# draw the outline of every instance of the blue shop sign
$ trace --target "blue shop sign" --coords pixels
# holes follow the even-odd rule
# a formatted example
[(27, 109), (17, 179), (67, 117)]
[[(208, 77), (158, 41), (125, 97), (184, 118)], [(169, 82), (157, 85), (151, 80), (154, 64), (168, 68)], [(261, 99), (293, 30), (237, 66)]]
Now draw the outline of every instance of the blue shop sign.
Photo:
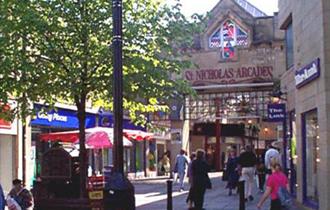
[[(97, 124), (101, 127), (108, 127), (112, 128), (114, 124), (114, 118), (112, 113), (110, 112), (104, 112), (99, 114), (99, 124)], [(145, 131), (146, 129), (144, 127), (135, 125), (130, 119), (124, 119), (123, 122), (123, 128), (125, 129), (136, 130), (140, 130)]]
[(312, 81), (319, 77), (320, 75), (320, 59), (318, 58), (312, 62), (301, 69), (295, 72), (295, 80), (296, 88), (300, 88)]
[[(46, 107), (41, 105), (35, 104), (34, 107), (37, 113), (35, 119), (32, 120), (31, 123), (32, 126), (43, 126), (52, 127), (63, 128), (78, 129), (79, 127), (79, 122), (77, 116), (77, 111), (70, 110), (64, 109), (59, 108), (55, 110), (51, 110), (47, 112), (45, 112), (41, 111)], [(86, 120), (85, 127), (87, 128), (91, 128), (96, 126), (96, 115), (86, 113)]]
[(286, 109), (285, 104), (268, 104), (268, 121), (273, 122), (283, 122), (285, 120), (286, 114)]

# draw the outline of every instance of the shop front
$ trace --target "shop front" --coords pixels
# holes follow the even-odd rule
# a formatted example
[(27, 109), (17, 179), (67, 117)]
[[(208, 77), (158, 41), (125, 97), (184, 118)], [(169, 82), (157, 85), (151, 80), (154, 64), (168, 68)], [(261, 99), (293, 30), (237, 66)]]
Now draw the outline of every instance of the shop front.
[[(16, 178), (21, 174), (20, 171), (22, 166), (20, 163), (19, 158), (22, 154), (22, 151), (19, 146), (20, 144), (19, 139), (20, 129), (19, 122), (16, 118), (11, 122), (7, 121), (3, 119), (0, 119), (0, 182), (5, 192), (9, 192), (12, 187), (12, 180)], [(8, 110), (12, 109), (16, 104), (16, 102), (12, 101), (8, 105)]]
[[(41, 158), (42, 154), (52, 147), (53, 142), (48, 142), (40, 141), (40, 135), (50, 133), (57, 132), (61, 132), (75, 130), (79, 128), (79, 123), (78, 119), (76, 115), (76, 109), (72, 106), (62, 105), (58, 105), (55, 109), (49, 110), (46, 106), (39, 104), (34, 104), (34, 110), (36, 111), (36, 115), (32, 119), (26, 129), (26, 134), (32, 134), (27, 136), (26, 147), (30, 148), (29, 151), (31, 151), (30, 158), (26, 160), (26, 182), (27, 186), (32, 186), (41, 169), (40, 170)], [(97, 111), (93, 110), (89, 110), (86, 114), (86, 119), (85, 128), (94, 128), (97, 124)], [(92, 165), (96, 168), (99, 165), (94, 157), (98, 155), (98, 153), (89, 153), (90, 161), (95, 160)], [(73, 156), (77, 158), (79, 153), (75, 150), (72, 150), (71, 152)]]

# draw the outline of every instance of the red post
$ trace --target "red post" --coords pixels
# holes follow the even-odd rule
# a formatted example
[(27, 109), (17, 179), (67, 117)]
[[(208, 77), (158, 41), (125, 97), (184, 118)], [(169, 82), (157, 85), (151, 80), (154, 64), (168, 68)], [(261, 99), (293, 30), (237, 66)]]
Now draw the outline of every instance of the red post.
[(216, 104), (216, 149), (215, 154), (216, 162), (216, 171), (220, 171), (222, 166), (221, 165), (221, 132), (220, 115), (220, 100), (218, 97), (215, 102)]

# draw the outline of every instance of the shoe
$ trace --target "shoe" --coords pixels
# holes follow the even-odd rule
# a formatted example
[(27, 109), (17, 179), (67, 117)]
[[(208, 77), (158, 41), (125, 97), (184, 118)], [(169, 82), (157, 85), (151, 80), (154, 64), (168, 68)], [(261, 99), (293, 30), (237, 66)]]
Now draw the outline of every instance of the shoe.
[(251, 195), (248, 197), (250, 201), (253, 201), (254, 199), (255, 198)]
[(245, 198), (245, 202), (248, 202), (248, 200), (249, 199)]
[(231, 196), (232, 195), (232, 191), (229, 191), (228, 196)]

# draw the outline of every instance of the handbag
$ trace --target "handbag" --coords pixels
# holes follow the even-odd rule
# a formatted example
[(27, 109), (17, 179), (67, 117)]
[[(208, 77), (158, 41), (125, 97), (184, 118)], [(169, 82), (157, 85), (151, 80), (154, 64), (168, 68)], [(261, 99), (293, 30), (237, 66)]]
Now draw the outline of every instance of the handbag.
[(9, 210), (22, 210), (22, 209), (18, 203), (17, 203), (15, 199), (10, 196), (8, 196), (6, 200), (7, 205)]
[(225, 169), (224, 169), (222, 177), (222, 181), (228, 181), (228, 171)]
[(206, 189), (212, 189), (212, 184), (210, 179), (207, 173), (206, 178)]
[(280, 186), (278, 190), (277, 194), (282, 206), (286, 209), (288, 209), (292, 207), (293, 203), (291, 196), (287, 189), (284, 187)]

